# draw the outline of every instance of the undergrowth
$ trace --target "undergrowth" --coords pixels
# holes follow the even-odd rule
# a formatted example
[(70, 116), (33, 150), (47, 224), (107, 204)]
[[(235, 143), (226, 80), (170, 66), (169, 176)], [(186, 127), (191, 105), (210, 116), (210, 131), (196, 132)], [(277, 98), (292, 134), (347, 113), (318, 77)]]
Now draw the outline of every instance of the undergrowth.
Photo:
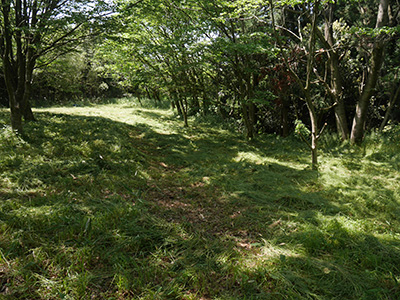
[(398, 147), (400, 128), (394, 127), (381, 134), (371, 134), (360, 148), (341, 143), (332, 135), (327, 135), (321, 140), (320, 168), (318, 174), (309, 167), (309, 154), (302, 142), (292, 137), (261, 136), (249, 144), (227, 124), (212, 127), (205, 118), (193, 120), (191, 128), (185, 128), (171, 111), (122, 102), (82, 107), (62, 107), (36, 110), (37, 121), (25, 125), (25, 138), (15, 136), (8, 126), (8, 111), (0, 111), (0, 299), (400, 299), (400, 293), (400, 157)]

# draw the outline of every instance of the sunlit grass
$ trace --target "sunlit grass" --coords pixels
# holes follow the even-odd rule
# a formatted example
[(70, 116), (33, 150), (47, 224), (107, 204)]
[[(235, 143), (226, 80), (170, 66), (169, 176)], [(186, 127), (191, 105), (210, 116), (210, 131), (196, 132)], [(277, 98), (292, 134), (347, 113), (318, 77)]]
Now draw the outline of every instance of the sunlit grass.
[(183, 128), (182, 123), (171, 110), (153, 108), (147, 104), (143, 107), (126, 99), (101, 105), (55, 107), (35, 109), (38, 122), (25, 124), (26, 137), (16, 137), (8, 126), (8, 111), (0, 111), (0, 299), (395, 299), (400, 298), (400, 158), (398, 146), (400, 130), (395, 127), (380, 135), (372, 133), (361, 147), (351, 147), (328, 135), (322, 138), (319, 173), (312, 171), (309, 165), (309, 154), (305, 144), (293, 137), (260, 136), (256, 142), (247, 143), (235, 128), (211, 118), (190, 119), (191, 127)]

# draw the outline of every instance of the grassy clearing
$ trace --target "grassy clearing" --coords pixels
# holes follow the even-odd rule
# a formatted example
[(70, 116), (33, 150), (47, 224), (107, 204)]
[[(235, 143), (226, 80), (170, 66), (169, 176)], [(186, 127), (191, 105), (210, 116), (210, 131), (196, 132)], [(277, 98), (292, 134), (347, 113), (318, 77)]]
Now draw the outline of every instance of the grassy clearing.
[(330, 135), (325, 137), (319, 175), (309, 169), (309, 155), (302, 143), (292, 138), (282, 139), (272, 136), (263, 137), (250, 145), (238, 134), (223, 128), (192, 120), (192, 128), (184, 129), (170, 110), (143, 108), (127, 102), (121, 104), (37, 109), (38, 122), (26, 125), (26, 139), (16, 138), (4, 124), (8, 123), (8, 111), (0, 112), (0, 299), (400, 299), (400, 152), (398, 147), (400, 128), (394, 128), (382, 136), (371, 135), (362, 147), (356, 148), (338, 144)]

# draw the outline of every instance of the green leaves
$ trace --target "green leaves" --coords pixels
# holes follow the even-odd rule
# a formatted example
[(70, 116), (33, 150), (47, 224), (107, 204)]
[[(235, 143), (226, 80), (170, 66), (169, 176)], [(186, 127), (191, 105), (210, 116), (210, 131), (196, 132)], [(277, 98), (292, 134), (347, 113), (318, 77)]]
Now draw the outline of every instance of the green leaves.
[(400, 33), (400, 25), (395, 27), (390, 27), (386, 26), (378, 28), (372, 28), (356, 26), (352, 26), (350, 29), (350, 33), (359, 36), (361, 36), (369, 38), (375, 38), (381, 35), (393, 36)]

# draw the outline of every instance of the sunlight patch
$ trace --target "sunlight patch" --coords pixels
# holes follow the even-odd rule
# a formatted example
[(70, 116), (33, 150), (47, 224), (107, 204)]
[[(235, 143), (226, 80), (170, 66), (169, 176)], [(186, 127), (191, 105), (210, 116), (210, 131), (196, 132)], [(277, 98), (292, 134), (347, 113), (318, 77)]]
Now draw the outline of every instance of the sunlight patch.
[(261, 157), (261, 156), (256, 154), (253, 152), (238, 152), (237, 156), (233, 159), (236, 162), (240, 162), (245, 161), (256, 164), (260, 164), (264, 163), (266, 159)]
[(237, 156), (232, 160), (238, 163), (243, 162), (245, 162), (257, 165), (262, 165), (275, 164), (280, 165), (284, 167), (298, 170), (302, 170), (307, 166), (303, 164), (299, 163), (295, 163), (289, 159), (283, 160), (282, 158), (281, 160), (268, 156), (269, 157), (262, 156), (251, 151), (243, 152), (245, 151), (239, 151), (237, 155)]
[(285, 244), (286, 243), (282, 243), (278, 245), (272, 245), (268, 240), (262, 239), (262, 246), (255, 250), (253, 250), (254, 254), (247, 256), (247, 258), (243, 260), (243, 267), (250, 269), (255, 269), (261, 265), (265, 265), (265, 263), (272, 263), (275, 261), (280, 260), (278, 261), (286, 260), (286, 257), (300, 257), (301, 255), (290, 250), (284, 248)]

